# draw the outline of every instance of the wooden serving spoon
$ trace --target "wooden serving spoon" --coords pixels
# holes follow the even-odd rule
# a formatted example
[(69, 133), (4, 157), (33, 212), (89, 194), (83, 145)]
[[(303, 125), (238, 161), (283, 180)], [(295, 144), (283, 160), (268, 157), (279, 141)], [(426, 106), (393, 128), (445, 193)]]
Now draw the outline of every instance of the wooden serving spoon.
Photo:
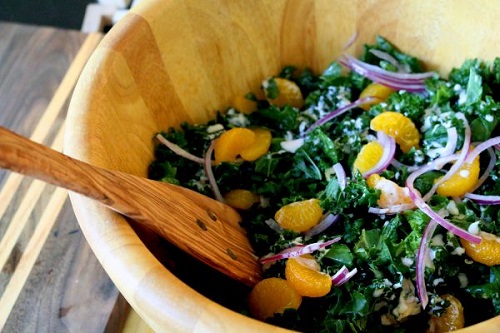
[(261, 279), (261, 268), (248, 240), (244, 229), (239, 225), (240, 216), (234, 209), (217, 201), (198, 193), (182, 187), (155, 181), (116, 171), (111, 171), (82, 162), (25, 138), (0, 126), (0, 167), (42, 180), (48, 183), (68, 189), (93, 199), (149, 228), (173, 244), (204, 263), (229, 276), (251, 287)]

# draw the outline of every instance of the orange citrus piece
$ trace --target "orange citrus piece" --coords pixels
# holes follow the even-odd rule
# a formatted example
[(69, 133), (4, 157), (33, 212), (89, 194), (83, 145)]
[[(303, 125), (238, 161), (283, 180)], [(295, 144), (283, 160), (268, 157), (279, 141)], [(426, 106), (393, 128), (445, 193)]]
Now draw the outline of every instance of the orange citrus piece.
[(254, 143), (255, 139), (255, 133), (249, 129), (245, 128), (233, 128), (223, 133), (220, 137), (216, 139), (214, 147), (215, 160), (216, 164), (223, 162), (235, 162), (237, 158), (241, 152), (249, 147)]
[(296, 292), (286, 280), (275, 277), (262, 280), (254, 286), (249, 296), (249, 308), (252, 315), (257, 319), (264, 320), (271, 317), (276, 313), (283, 313), (285, 309), (298, 309), (302, 301), (302, 297)]
[(323, 215), (323, 211), (319, 204), (319, 199), (310, 199), (308, 200), (300, 201), (291, 203), (280, 208), (275, 215), (275, 219), (282, 228), (298, 232), (304, 232), (308, 230), (319, 223)]
[(479, 177), (480, 169), (480, 161), (478, 156), (470, 163), (464, 163), (456, 173), (437, 187), (436, 191), (439, 195), (446, 196), (462, 196), (469, 192), (473, 190), (478, 181)]
[(296, 83), (290, 80), (282, 78), (274, 78), (264, 81), (263, 85), (269, 84), (269, 80), (274, 80), (278, 88), (279, 93), (276, 98), (271, 98), (266, 94), (266, 98), (270, 104), (280, 107), (287, 105), (297, 108), (301, 108), (304, 103), (304, 99), (299, 87), (298, 87)]
[(254, 101), (249, 99), (242, 95), (237, 95), (233, 100), (232, 104), (234, 108), (242, 113), (246, 114), (250, 114), (251, 113), (257, 109), (257, 103)]
[(234, 208), (239, 209), (246, 210), (252, 207), (256, 203), (260, 202), (260, 196), (250, 191), (242, 189), (235, 189), (228, 192), (224, 195), (224, 200), (226, 204)]
[(286, 263), (285, 272), (286, 279), (292, 287), (296, 290), (299, 295), (309, 297), (322, 297), (329, 293), (332, 285), (331, 278), (328, 274), (321, 272), (319, 265), (316, 260), (312, 255), (306, 255), (288, 259)]
[(500, 265), (500, 237), (493, 235), (493, 234), (481, 231), (479, 235), (482, 239), (480, 243), (477, 244), (471, 243), (463, 239), (460, 239), (461, 244), (464, 248), (467, 255), (473, 260), (488, 266), (493, 266)]
[(256, 160), (268, 152), (271, 145), (272, 137), (271, 133), (269, 130), (262, 128), (254, 128), (250, 130), (255, 134), (255, 139), (252, 145), (241, 151), (240, 156), (246, 161), (254, 161)]
[(359, 106), (367, 111), (369, 110), (372, 105), (378, 104), (386, 100), (394, 91), (394, 89), (388, 87), (377, 83), (371, 83), (362, 91), (359, 97), (361, 99), (367, 97), (373, 97), (376, 99), (373, 101), (368, 103), (364, 103)]
[(440, 297), (450, 302), (450, 305), (447, 307), (445, 312), (439, 317), (432, 315), (429, 321), (429, 327), (426, 333), (442, 333), (454, 331), (460, 329), (464, 327), (464, 310), (462, 305), (458, 299), (451, 295), (447, 294)]
[(420, 135), (415, 125), (411, 119), (398, 112), (385, 111), (373, 118), (370, 123), (370, 128), (375, 131), (381, 131), (394, 138), (396, 142), (404, 153), (407, 153), (412, 147), (418, 147)]
[(354, 162), (353, 167), (353, 172), (358, 171), (362, 174), (364, 174), (375, 166), (381, 158), (383, 154), (383, 147), (379, 142), (375, 141), (371, 141), (363, 146), (357, 156)]
[(371, 188), (377, 189), (381, 191), (380, 197), (377, 203), (381, 208), (389, 208), (395, 205), (412, 204), (412, 200), (409, 196), (409, 191), (392, 181), (380, 176), (377, 174), (371, 174), (367, 179), (367, 185)]

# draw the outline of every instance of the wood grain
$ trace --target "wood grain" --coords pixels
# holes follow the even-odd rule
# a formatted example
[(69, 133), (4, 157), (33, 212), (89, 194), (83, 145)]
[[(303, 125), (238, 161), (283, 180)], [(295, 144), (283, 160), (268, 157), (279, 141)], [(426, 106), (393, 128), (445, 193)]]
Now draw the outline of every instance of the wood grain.
[[(127, 312), (122, 298), (88, 246), (80, 230), (67, 199), (67, 192), (46, 184), (1, 170), (0, 178), (0, 332), (91, 332), (120, 331), (124, 324)], [(0, 125), (14, 129), (36, 141), (61, 150), (67, 105), (75, 84), (88, 58), (102, 36), (97, 34), (87, 36), (78, 32), (6, 23), (0, 23)]]
[[(105, 170), (71, 158), (45, 146), (41, 145), (0, 127), (0, 167), (45, 181), (91, 198), (132, 219), (136, 222), (152, 230), (194, 257), (223, 273), (250, 286), (255, 285), (261, 278), (261, 269), (244, 230), (239, 224), (241, 219), (237, 212), (215, 200), (178, 186), (154, 181), (124, 173)], [(58, 144), (62, 141), (59, 136)], [(6, 239), (18, 238), (14, 236)]]
[[(225, 0), (198, 1), (194, 0), (151, 0), (142, 2), (115, 26), (91, 58), (76, 88), (70, 108), (65, 152), (92, 164), (145, 177), (153, 155), (152, 139), (155, 133), (183, 121), (202, 122), (212, 119), (217, 111), (226, 108), (234, 96), (256, 89), (265, 77), (276, 74), (285, 64), (311, 68), (316, 73), (320, 73), (343, 52), (345, 43), (356, 33), (358, 37), (348, 52), (358, 55), (366, 42), (372, 42), (377, 34), (385, 36), (403, 50), (410, 51), (424, 61), (428, 68), (444, 73), (461, 64), (465, 58), (480, 57), (491, 60), (500, 53), (498, 16), (500, 12), (495, 1), (487, 1), (479, 5), (467, 0), (450, 1), (444, 0), (402, 1), (380, 0), (257, 0), (249, 2)], [(221, 332), (273, 332), (281, 329), (260, 323), (229, 310), (187, 286), (160, 263), (122, 217), (80, 196), (71, 194), (71, 199), (82, 229), (99, 259), (128, 301), (155, 331), (184, 332), (216, 331)]]

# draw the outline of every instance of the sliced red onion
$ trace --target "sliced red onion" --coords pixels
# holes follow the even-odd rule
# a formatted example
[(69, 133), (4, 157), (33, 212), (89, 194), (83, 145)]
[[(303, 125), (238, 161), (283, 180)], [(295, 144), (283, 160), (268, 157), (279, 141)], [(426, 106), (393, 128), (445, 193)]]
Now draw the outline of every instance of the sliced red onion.
[(205, 173), (213, 192), (215, 199), (223, 203), (224, 203), (224, 199), (219, 189), (215, 178), (213, 173), (212, 166), (212, 156), (214, 148), (215, 140), (213, 140), (209, 146), (206, 152), (203, 165), (204, 165), (204, 169)]
[(468, 163), (472, 163), (472, 161), (484, 151), (493, 146), (499, 145), (500, 143), (500, 137), (495, 137), (487, 140), (483, 142), (477, 146), (467, 155), (467, 159), (466, 162)]
[(395, 159), (394, 158), (391, 162), (391, 165), (398, 169), (406, 168), (408, 172), (412, 172), (417, 170), (422, 166), (414, 165), (412, 166), (406, 165), (400, 162)]
[(180, 156), (187, 159), (200, 164), (204, 164), (204, 159), (200, 157), (194, 155), (188, 152), (182, 148), (170, 141), (166, 139), (163, 135), (157, 133), (156, 137), (160, 143), (161, 143), (167, 147), (175, 153)]
[(337, 285), (340, 281), (342, 281), (349, 272), (348, 268), (344, 265), (331, 277), (331, 280), (333, 285)]
[(293, 248), (286, 249), (274, 255), (269, 256), (261, 258), (260, 261), (261, 264), (269, 263), (284, 259), (286, 259), (312, 253), (318, 250), (326, 247), (338, 241), (342, 238), (337, 237), (325, 242), (318, 242), (310, 244), (304, 246), (300, 245), (292, 247)]
[(373, 174), (377, 174), (381, 172), (387, 168), (390, 164), (394, 157), (396, 149), (396, 144), (395, 139), (387, 135), (381, 131), (377, 131), (377, 140), (383, 148), (383, 153), (380, 159), (375, 166), (371, 169), (362, 174), (364, 178), (367, 178)]
[(340, 63), (361, 75), (366, 77), (373, 81), (397, 90), (404, 90), (416, 92), (425, 91), (425, 80), (436, 75), (434, 72), (418, 73), (396, 73), (385, 70), (379, 67), (364, 62), (349, 55), (345, 54), (343, 58), (339, 59)]
[(410, 71), (409, 70), (408, 66), (404, 66), (396, 59), (393, 56), (386, 52), (380, 50), (374, 49), (370, 49), (370, 53), (381, 59), (386, 61), (391, 64), (398, 69), (398, 72), (403, 73), (407, 73)]
[(345, 51), (346, 50), (351, 46), (353, 45), (356, 40), (358, 36), (358, 31), (355, 31), (347, 41), (344, 45), (342, 49), (343, 50)]
[(396, 205), (386, 208), (369, 207), (368, 212), (371, 213), (381, 215), (389, 215), (398, 213), (406, 211), (415, 208), (415, 204), (403, 204), (399, 205)]
[[(446, 174), (442, 177), (436, 182), (434, 184), (431, 189), (423, 198), (424, 201), (428, 201), (435, 192), (438, 187), (447, 180), (451, 177), (461, 168), (468, 157), (469, 153), (470, 146), (471, 140), (471, 130), (468, 122), (463, 113), (456, 113), (456, 117), (462, 120), (465, 128), (464, 140), (461, 151), (456, 161)], [(451, 154), (447, 156), (452, 156)]]
[(350, 280), (356, 273), (357, 275), (357, 268), (354, 268), (354, 269), (347, 273), (340, 281), (335, 284), (336, 287), (338, 287), (344, 284)]
[(432, 219), (434, 220), (453, 234), (470, 242), (476, 244), (481, 242), (481, 238), (475, 235), (470, 234), (469, 232), (455, 225), (449, 221), (443, 218), (433, 211), (431, 207), (427, 204), (414, 187), (414, 182), (416, 178), (427, 171), (432, 170), (431, 166), (440, 165), (436, 164), (448, 160), (453, 160), (453, 158), (456, 158), (456, 154), (446, 157), (435, 160), (433, 164), (425, 166), (409, 175), (406, 182), (406, 185), (409, 190), (410, 199), (414, 202), (415, 205)]
[(338, 181), (339, 182), (339, 186), (341, 190), (344, 190), (347, 184), (347, 181), (345, 169), (343, 167), (340, 163), (336, 163), (333, 167), (334, 170)]
[(306, 231), (304, 235), (305, 239), (306, 239), (310, 238), (321, 233), (327, 229), (337, 221), (339, 217), (338, 215), (327, 214), (325, 218), (324, 218), (316, 225), (307, 231)]
[(465, 193), (465, 198), (467, 198), (476, 202), (479, 204), (486, 205), (496, 205), (500, 204), (500, 196), (498, 195), (480, 195), (471, 193), (467, 193), (466, 195)]
[(447, 144), (442, 148), (435, 149), (431, 151), (428, 152), (429, 157), (431, 152), (435, 152), (439, 153), (440, 158), (441, 157), (449, 156), (455, 152), (458, 140), (458, 135), (457, 131), (455, 127), (451, 127), (447, 128), (447, 133), (448, 137), (447, 140)]
[(472, 193), (480, 187), (485, 181), (489, 176), (494, 167), (495, 167), (497, 159), (492, 147), (491, 147), (487, 149), (487, 151), (490, 157), (490, 160), (485, 170), (478, 180), (477, 184), (474, 187), (471, 191), (471, 193)]
[(436, 228), (438, 224), (433, 220), (431, 220), (426, 227), (423, 233), (418, 250), (417, 254), (416, 273), (416, 284), (418, 296), (420, 300), (423, 309), (425, 309), (428, 303), (428, 297), (426, 289), (425, 276), (426, 259), (429, 254), (429, 243)]
[(283, 229), (278, 223), (278, 222), (273, 219), (269, 219), (265, 220), (265, 222), (271, 229), (280, 234), (283, 233)]
[(346, 105), (331, 112), (330, 112), (323, 117), (318, 120), (309, 127), (303, 134), (307, 134), (316, 128), (328, 122), (338, 116), (354, 108), (358, 107), (363, 104), (372, 102), (376, 100), (376, 98), (369, 96), (356, 100), (356, 101)]

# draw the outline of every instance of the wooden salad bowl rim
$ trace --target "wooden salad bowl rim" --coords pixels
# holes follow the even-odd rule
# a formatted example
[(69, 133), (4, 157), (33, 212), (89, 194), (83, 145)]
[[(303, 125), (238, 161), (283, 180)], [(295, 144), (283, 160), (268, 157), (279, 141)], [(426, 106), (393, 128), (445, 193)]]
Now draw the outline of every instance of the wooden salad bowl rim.
[[(347, 52), (358, 56), (364, 43), (373, 42), (376, 35), (384, 36), (404, 51), (410, 52), (424, 61), (428, 69), (444, 74), (467, 59), (477, 57), (489, 60), (500, 54), (498, 15), (500, 10), (494, 1), (478, 4), (468, 1), (424, 0), (420, 1), (362, 0), (351, 1), (335, 0), (261, 0), (249, 1), (143, 0), (106, 35), (87, 64), (75, 89), (68, 113), (65, 143), (65, 153), (95, 165), (143, 176), (147, 176), (147, 166), (153, 159), (153, 137), (155, 133), (183, 122), (205, 122), (214, 117), (216, 111), (229, 106), (233, 97), (258, 88), (262, 79), (277, 73), (284, 64), (308, 67), (318, 74), (341, 54), (346, 43), (353, 35), (358, 36)], [(257, 321), (222, 306), (195, 291), (171, 273), (143, 243), (155, 238), (144, 234), (141, 239), (125, 218), (92, 201), (71, 193), (72, 206), (87, 240), (106, 271), (129, 303), (153, 330), (173, 332), (233, 332), (282, 332), (286, 330)], [(500, 316), (463, 330), (464, 333), (500, 331)]]

